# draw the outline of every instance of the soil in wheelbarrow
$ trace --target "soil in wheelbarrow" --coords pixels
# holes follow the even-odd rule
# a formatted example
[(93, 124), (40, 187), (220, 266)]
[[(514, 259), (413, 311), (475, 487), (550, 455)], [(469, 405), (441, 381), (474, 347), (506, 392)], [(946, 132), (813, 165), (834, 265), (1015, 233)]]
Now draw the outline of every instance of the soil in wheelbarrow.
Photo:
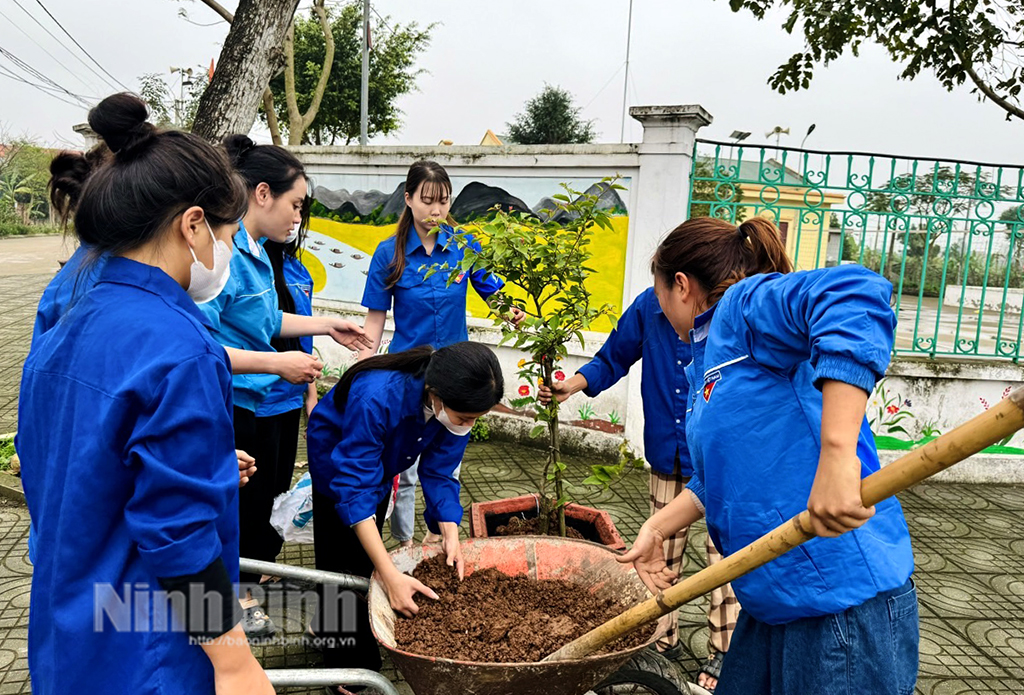
[[(512, 516), (506, 524), (496, 528), (496, 535), (506, 537), (528, 535), (542, 535), (540, 531), (540, 516), (525, 519), (517, 516)], [(558, 514), (552, 511), (549, 515), (549, 535), (556, 535), (558, 527)], [(577, 529), (566, 526), (566, 536), (573, 539), (587, 540), (583, 534)]]
[[(394, 627), (398, 648), (414, 653), (452, 659), (491, 663), (535, 662), (630, 607), (615, 599), (598, 597), (572, 583), (558, 580), (536, 580), (522, 576), (512, 577), (492, 568), (478, 570), (461, 582), (452, 568), (447, 566), (442, 555), (421, 562), (412, 575), (436, 591), (439, 601), (418, 596), (419, 613), (413, 619), (399, 619)], [(606, 647), (603, 652), (618, 651), (641, 645), (651, 637), (656, 626), (651, 625), (628, 635)]]

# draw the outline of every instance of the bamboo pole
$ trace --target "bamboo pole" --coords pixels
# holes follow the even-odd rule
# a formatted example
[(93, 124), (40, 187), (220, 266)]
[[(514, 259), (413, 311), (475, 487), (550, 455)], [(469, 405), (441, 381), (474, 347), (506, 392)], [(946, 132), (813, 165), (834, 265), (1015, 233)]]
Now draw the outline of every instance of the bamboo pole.
[[(814, 537), (811, 527), (809, 512), (805, 510), (739, 551), (604, 623), (548, 656), (543, 661), (580, 659), (634, 630), (727, 583), (773, 560)], [(1016, 390), (996, 406), (925, 445), (908, 453), (888, 466), (865, 478), (862, 483), (862, 500), (865, 507), (870, 507), (956, 464), (1024, 427), (1024, 388)]]

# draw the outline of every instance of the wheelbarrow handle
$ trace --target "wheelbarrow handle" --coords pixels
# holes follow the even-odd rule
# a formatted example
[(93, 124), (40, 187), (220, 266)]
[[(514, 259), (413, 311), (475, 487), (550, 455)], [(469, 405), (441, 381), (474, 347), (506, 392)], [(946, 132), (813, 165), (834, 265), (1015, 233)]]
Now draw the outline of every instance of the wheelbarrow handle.
[(306, 581), (318, 584), (331, 584), (358, 591), (364, 594), (368, 592), (370, 583), (369, 579), (362, 577), (268, 562), (242, 558), (240, 562), (240, 572), (278, 577), (302, 581)]
[[(580, 659), (634, 630), (727, 583), (771, 561), (814, 537), (809, 512), (805, 510), (749, 545), (606, 622), (548, 656), (542, 661)], [(1024, 426), (1024, 388), (1016, 390), (994, 407), (921, 447), (909, 452), (891, 464), (862, 480), (862, 501), (865, 507), (870, 507), (961, 461), (1012, 434)]]
[(379, 673), (364, 669), (333, 669), (316, 668), (312, 669), (266, 669), (265, 672), (271, 684), (276, 688), (303, 686), (335, 686), (339, 685), (354, 686), (365, 686), (374, 688), (385, 695), (399, 695), (398, 691), (392, 683)]

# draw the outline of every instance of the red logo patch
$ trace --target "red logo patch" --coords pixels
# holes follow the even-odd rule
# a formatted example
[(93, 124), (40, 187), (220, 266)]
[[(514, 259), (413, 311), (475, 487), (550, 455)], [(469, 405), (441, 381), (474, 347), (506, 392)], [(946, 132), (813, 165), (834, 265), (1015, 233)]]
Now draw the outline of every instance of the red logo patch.
[(705, 402), (709, 402), (710, 397), (717, 381), (712, 381), (705, 384), (702, 391), (703, 398)]

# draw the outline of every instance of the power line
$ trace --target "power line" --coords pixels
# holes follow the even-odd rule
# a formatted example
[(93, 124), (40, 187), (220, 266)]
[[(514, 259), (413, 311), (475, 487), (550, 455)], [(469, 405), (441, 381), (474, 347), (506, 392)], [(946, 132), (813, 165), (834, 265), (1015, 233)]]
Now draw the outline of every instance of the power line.
[(54, 16), (46, 7), (41, 0), (36, 0), (37, 3), (57, 26), (62, 30), (83, 53), (107, 75), (115, 81), (122, 88), (127, 91), (132, 91), (127, 86), (122, 83), (99, 63), (68, 31)]
[(30, 76), (36, 78), (79, 101), (84, 106), (89, 106), (89, 102), (81, 95), (72, 92), (48, 77), (41, 72), (2, 47), (0, 47), (0, 55), (3, 55), (17, 67)]
[(76, 60), (89, 70), (100, 79), (105, 82), (114, 89), (118, 89), (117, 85), (111, 82), (97, 72), (70, 49), (54, 34), (44, 25), (17, 0), (12, 0), (24, 13)]
[(0, 16), (7, 20), (9, 24), (13, 26), (17, 29), (31, 41), (56, 63), (81, 83), (90, 89), (94, 89), (95, 85), (89, 84), (78, 75), (68, 68), (61, 59), (59, 59), (51, 53), (33, 37), (0, 9)]
[(74, 107), (79, 108), (80, 104), (68, 100), (55, 93), (45, 86), (27, 80), (4, 67), (0, 65), (0, 76), (6, 77), (28, 85), (64, 103)]

